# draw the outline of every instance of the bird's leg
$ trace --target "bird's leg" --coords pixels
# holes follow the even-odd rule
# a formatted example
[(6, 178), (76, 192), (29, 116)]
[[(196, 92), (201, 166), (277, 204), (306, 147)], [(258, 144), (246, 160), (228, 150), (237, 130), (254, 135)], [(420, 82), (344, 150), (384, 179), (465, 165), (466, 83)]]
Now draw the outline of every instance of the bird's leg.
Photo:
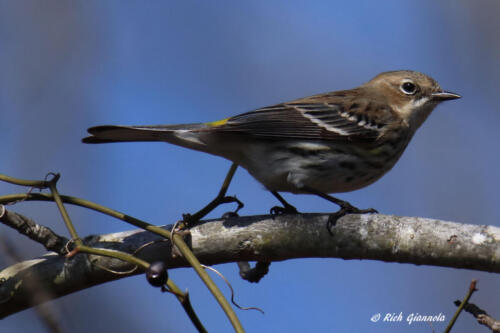
[(331, 214), (328, 219), (327, 228), (330, 233), (333, 226), (334, 227), (338, 219), (345, 215), (350, 214), (359, 214), (374, 213), (378, 213), (378, 211), (372, 208), (366, 209), (360, 209), (350, 204), (349, 202), (336, 198), (324, 193), (308, 187), (304, 187), (302, 190), (319, 196), (325, 199), (338, 205), (341, 208), (336, 212)]
[(270, 210), (271, 215), (293, 214), (297, 214), (298, 212), (296, 208), (290, 204), (276, 191), (270, 191), (281, 203), (284, 207), (276, 206), (272, 207)]
[(242, 207), (243, 209), (244, 204), (234, 196), (226, 196), (226, 193), (231, 181), (238, 166), (236, 163), (233, 163), (230, 168), (221, 187), (217, 196), (208, 204), (203, 208), (197, 212), (193, 214), (183, 214), (183, 220), (186, 225), (190, 226), (198, 221), (204, 217), (217, 207), (222, 204), (236, 202), (238, 205), (235, 211), (231, 213), (236, 214)]

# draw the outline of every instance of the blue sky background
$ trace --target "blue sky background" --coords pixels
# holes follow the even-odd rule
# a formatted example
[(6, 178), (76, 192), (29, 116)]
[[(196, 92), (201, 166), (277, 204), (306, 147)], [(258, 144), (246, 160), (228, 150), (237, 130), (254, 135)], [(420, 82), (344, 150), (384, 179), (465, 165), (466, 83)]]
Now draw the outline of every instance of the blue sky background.
[[(496, 1), (357, 1), (343, 2), (321, 1), (216, 1), (0, 1), (0, 139), (2, 143), (1, 173), (23, 178), (41, 179), (49, 171), (61, 173), (60, 192), (86, 198), (157, 224), (169, 224), (180, 218), (181, 214), (197, 210), (214, 197), (230, 164), (227, 160), (159, 143), (136, 143), (90, 146), (79, 143), (89, 126), (101, 124), (158, 124), (212, 121), (260, 107), (321, 92), (352, 88), (385, 70), (414, 69), (431, 75), (446, 89), (462, 94), (461, 100), (441, 104), (421, 128), (394, 169), (375, 184), (355, 192), (338, 196), (360, 207), (376, 207), (381, 213), (436, 218), (467, 223), (499, 226), (500, 213), (498, 209), (500, 120), (498, 103), (500, 68), (500, 3)], [(463, 297), (471, 278), (479, 278), (479, 290), (471, 300), (500, 318), (500, 281), (492, 274), (467, 270), (366, 261), (346, 261), (338, 259), (300, 259), (272, 264), (270, 273), (257, 285), (240, 280), (235, 264), (216, 266), (233, 284), (241, 305), (263, 307), (265, 315), (249, 311), (237, 312), (247, 332), (431, 332), (431, 326), (421, 323), (371, 323), (370, 318), (374, 313), (445, 314), (447, 323), (455, 310), (452, 301)], [(72, 332), (144, 331), (194, 332), (194, 328), (175, 299), (150, 287), (140, 275), (80, 292), (52, 302), (65, 329)], [(189, 268), (170, 271), (178, 285), (189, 290), (196, 310), (210, 332), (230, 332), (232, 327), (195, 274)], [(244, 215), (263, 214), (277, 203), (246, 171), (239, 169), (229, 190), (245, 202)], [(67, 208), (81, 235), (129, 230), (130, 226), (80, 208)], [(54, 204), (29, 202), (17, 205), (14, 209), (62, 233), (66, 232)], [(43, 331), (32, 309), (0, 321), (1, 332)], [(301, 212), (331, 211), (334, 207), (319, 197), (285, 195)], [(27, 258), (45, 253), (40, 246), (2, 227), (0, 232), (14, 241)], [(457, 322), (456, 332), (485, 331), (466, 313)], [(23, 192), (15, 186), (0, 184), (0, 194)], [(222, 207), (210, 215), (215, 218), (231, 208)], [(435, 331), (442, 331), (447, 324), (434, 323)]]

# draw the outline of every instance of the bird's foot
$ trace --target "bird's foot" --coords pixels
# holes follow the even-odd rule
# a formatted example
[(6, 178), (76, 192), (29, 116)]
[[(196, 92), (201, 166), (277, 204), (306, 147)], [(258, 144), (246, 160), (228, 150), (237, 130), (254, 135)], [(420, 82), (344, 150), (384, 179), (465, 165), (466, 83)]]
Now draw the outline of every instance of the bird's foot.
[(182, 215), (183, 219), (183, 223), (182, 227), (187, 228), (191, 227), (198, 222), (201, 218), (205, 216), (211, 211), (221, 204), (232, 203), (237, 203), (237, 206), (235, 210), (231, 212), (225, 213), (223, 218), (229, 217), (225, 215), (233, 214), (231, 216), (238, 216), (238, 211), (242, 209), (245, 205), (235, 196), (225, 196), (220, 198), (217, 198), (212, 202), (204, 208), (195, 214), (191, 214), (187, 213)]
[(360, 209), (352, 205), (348, 202), (347, 201), (343, 201), (340, 205), (341, 209), (339, 210), (344, 210), (344, 215), (349, 214), (357, 214), (378, 213), (378, 211), (376, 209), (372, 208), (364, 209)]
[(223, 219), (227, 219), (232, 218), (239, 217), (239, 214), (235, 211), (228, 211), (230, 212), (226, 212), (220, 217)]
[(230, 212), (225, 213), (224, 215), (228, 214), (232, 214), (234, 216), (238, 216), (238, 212), (244, 207), (244, 203), (239, 200), (236, 196), (226, 196), (221, 200), (220, 204), (227, 203), (237, 203), (237, 206), (235, 210)]
[(275, 206), (270, 209), (270, 214), (274, 216), (288, 214), (297, 214), (299, 213), (297, 209), (294, 206), (290, 205), (286, 205), (283, 207), (279, 206)]
[(327, 229), (331, 236), (333, 233), (333, 229), (340, 218), (346, 215), (351, 214), (369, 214), (378, 213), (377, 209), (372, 208), (364, 209), (360, 209), (352, 205), (348, 201), (343, 201), (339, 204), (340, 208), (337, 212), (330, 214), (328, 220), (327, 225)]

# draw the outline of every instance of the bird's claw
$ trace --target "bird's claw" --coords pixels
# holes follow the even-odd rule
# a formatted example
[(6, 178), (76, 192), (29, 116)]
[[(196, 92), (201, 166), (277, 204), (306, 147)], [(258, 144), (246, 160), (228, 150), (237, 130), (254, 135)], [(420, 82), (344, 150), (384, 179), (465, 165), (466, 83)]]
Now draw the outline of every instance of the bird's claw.
[[(236, 196), (225, 196), (221, 201), (221, 203), (233, 203), (233, 202), (237, 203), (237, 207), (232, 213), (236, 214), (234, 215), (237, 216), (238, 216), (238, 211), (242, 209), (244, 207), (244, 203), (239, 200)], [(230, 213), (232, 212), (227, 212)]]
[(229, 217), (229, 214), (233, 214), (230, 216), (238, 216), (237, 212), (245, 206), (236, 196), (223, 196), (218, 197), (212, 202), (201, 210), (194, 214), (193, 215), (188, 213), (182, 215), (184, 228), (185, 227), (187, 228), (192, 226), (218, 206), (222, 204), (229, 203), (237, 203), (237, 208), (232, 212), (224, 213), (223, 218)]
[(232, 218), (237, 217), (239, 217), (239, 214), (237, 212), (233, 211), (229, 211), (229, 212), (224, 213), (221, 218), (224, 219)]
[(350, 214), (369, 214), (378, 213), (377, 209), (372, 208), (364, 209), (360, 209), (354, 206), (353, 206), (347, 202), (345, 202), (339, 207), (341, 207), (338, 211), (329, 215), (327, 223), (327, 229), (329, 233), (333, 236), (333, 229), (335, 226), (338, 220), (339, 219), (344, 216)]
[(275, 206), (270, 209), (270, 214), (274, 216), (282, 215), (287, 214), (298, 214), (298, 212), (296, 208), (290, 205), (282, 207), (280, 206)]
[(237, 207), (234, 211), (230, 211), (223, 214), (222, 217), (223, 219), (227, 219), (233, 217), (238, 217), (238, 211), (244, 207), (244, 204), (235, 196), (227, 196), (222, 199), (223, 204), (224, 203), (229, 203), (236, 202), (238, 206)]
[(370, 213), (368, 214), (374, 213), (378, 213), (378, 211), (376, 209), (372, 208), (364, 209), (360, 209), (354, 206), (353, 206), (347, 202), (345, 202), (345, 203), (341, 205), (341, 208), (338, 212), (343, 211), (344, 214), (342, 215), (353, 214), (365, 214)]

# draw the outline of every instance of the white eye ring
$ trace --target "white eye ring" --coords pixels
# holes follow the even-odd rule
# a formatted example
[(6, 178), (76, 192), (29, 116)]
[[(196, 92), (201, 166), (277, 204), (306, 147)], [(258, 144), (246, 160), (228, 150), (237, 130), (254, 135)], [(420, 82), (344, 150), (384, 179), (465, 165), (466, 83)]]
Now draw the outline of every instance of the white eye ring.
[(417, 87), (412, 81), (408, 80), (406, 80), (401, 84), (400, 89), (404, 94), (409, 95), (414, 95), (417, 91)]

